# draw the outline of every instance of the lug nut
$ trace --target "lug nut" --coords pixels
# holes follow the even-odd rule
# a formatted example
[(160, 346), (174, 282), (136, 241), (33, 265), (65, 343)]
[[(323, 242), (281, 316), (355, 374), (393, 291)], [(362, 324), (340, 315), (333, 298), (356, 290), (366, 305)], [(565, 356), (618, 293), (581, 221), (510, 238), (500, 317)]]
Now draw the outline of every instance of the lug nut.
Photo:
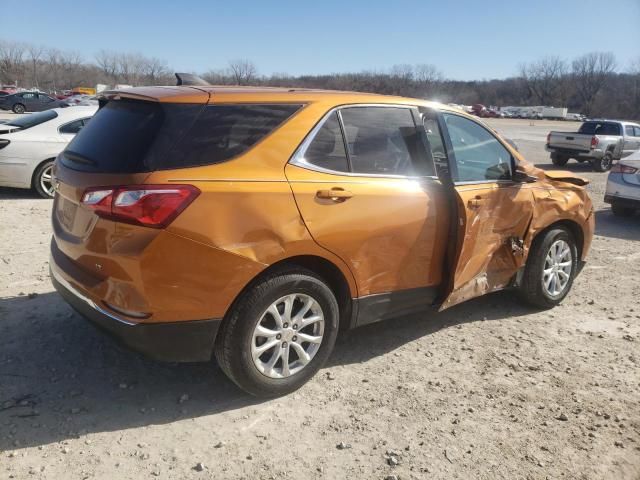
[(297, 340), (297, 336), (293, 336), (292, 341), (296, 341)]
[(297, 324), (294, 324), (292, 328), (295, 330), (298, 328)]
[(284, 323), (283, 328), (288, 328), (288, 323)]
[(283, 342), (282, 343), (282, 348), (286, 348), (287, 346), (287, 342), (285, 341)]
[(282, 335), (281, 337), (281, 334), (277, 334), (276, 337), (278, 340), (281, 339)]

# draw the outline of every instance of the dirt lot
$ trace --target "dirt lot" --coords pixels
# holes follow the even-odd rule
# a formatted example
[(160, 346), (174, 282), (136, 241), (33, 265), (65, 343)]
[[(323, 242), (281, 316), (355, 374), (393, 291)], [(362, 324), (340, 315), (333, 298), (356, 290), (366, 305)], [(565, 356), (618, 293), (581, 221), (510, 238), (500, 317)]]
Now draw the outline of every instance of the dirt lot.
[[(640, 479), (640, 218), (616, 219), (602, 200), (606, 176), (573, 163), (566, 167), (591, 179), (590, 191), (597, 209), (597, 232), (589, 262), (566, 301), (553, 311), (537, 312), (520, 306), (510, 293), (497, 293), (454, 308), (444, 313), (386, 321), (342, 335), (329, 365), (303, 389), (285, 398), (262, 402), (246, 396), (227, 380), (216, 365), (174, 365), (154, 363), (124, 349), (83, 321), (52, 291), (47, 272), (50, 202), (25, 191), (0, 189), (0, 478), (101, 479), (182, 478), (197, 479), (348, 478), (352, 479), (493, 478), (521, 479)], [(516, 141), (530, 161), (550, 169), (542, 144), (549, 129), (577, 128), (572, 123), (495, 120), (491, 124)]]

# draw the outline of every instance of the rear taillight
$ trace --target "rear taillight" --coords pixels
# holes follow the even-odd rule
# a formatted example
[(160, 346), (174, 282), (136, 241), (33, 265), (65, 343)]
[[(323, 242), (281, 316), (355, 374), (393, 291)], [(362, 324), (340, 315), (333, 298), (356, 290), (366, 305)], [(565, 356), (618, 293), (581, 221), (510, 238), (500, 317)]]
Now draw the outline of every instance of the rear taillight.
[(116, 221), (156, 228), (163, 228), (167, 226), (199, 195), (200, 191), (197, 187), (190, 185), (138, 185), (111, 187), (93, 187), (86, 190), (82, 198), (82, 204), (94, 211), (98, 216)]
[(0, 139), (0, 149), (2, 149), (9, 145), (11, 143), (10, 140), (6, 139)]
[(599, 144), (599, 140), (597, 136), (592, 136), (591, 141), (591, 149), (595, 149), (598, 145)]
[(547, 145), (551, 144), (550, 143), (551, 133), (548, 133), (546, 140)]
[(613, 165), (613, 166), (610, 171), (612, 173), (633, 174), (637, 172), (638, 168), (631, 167), (626, 165), (622, 165), (618, 163), (618, 164)]

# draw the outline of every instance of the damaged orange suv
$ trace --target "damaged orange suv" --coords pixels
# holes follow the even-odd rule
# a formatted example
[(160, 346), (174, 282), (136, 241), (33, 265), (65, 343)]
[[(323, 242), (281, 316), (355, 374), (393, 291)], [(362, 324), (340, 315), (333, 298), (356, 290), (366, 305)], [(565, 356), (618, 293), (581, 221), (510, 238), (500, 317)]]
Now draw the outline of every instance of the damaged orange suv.
[(253, 395), (270, 396), (289, 393), (307, 382), (329, 358), (339, 329), (349, 329), (376, 321), (433, 308), (443, 309), (489, 292), (512, 288), (529, 304), (548, 309), (566, 297), (590, 247), (594, 226), (593, 207), (580, 179), (567, 172), (543, 172), (526, 163), (511, 145), (475, 118), (447, 106), (414, 99), (355, 93), (265, 88), (179, 86), (134, 88), (106, 94), (95, 117), (56, 159), (50, 272), (56, 289), (80, 314), (133, 347), (155, 358), (173, 361), (209, 361), (214, 354), (223, 370), (239, 386)]

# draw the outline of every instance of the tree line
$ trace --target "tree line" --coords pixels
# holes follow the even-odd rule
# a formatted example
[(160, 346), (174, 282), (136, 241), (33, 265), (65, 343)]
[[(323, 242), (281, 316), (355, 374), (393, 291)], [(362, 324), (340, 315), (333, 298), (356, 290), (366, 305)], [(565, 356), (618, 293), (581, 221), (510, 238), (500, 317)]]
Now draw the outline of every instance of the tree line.
[[(389, 69), (320, 75), (303, 75), (293, 76), (282, 73), (262, 76), (254, 63), (248, 59), (231, 60), (225, 68), (210, 70), (200, 75), (212, 84), (281, 86), (359, 91), (433, 99), (446, 103), (470, 105), (478, 103), (496, 106), (514, 106), (537, 105), (564, 107), (587, 115), (631, 119), (640, 119), (640, 57), (629, 66), (619, 66), (614, 54), (609, 52), (591, 52), (570, 60), (555, 56), (548, 56), (519, 66), (516, 75), (503, 79), (464, 81), (448, 79), (432, 64), (396, 65)], [(112, 86), (119, 84), (135, 85), (174, 84), (173, 72), (165, 60), (136, 53), (127, 53), (101, 50), (91, 59), (84, 59), (80, 53), (0, 39), (0, 83), (53, 92), (80, 86), (93, 86), (100, 83)]]

